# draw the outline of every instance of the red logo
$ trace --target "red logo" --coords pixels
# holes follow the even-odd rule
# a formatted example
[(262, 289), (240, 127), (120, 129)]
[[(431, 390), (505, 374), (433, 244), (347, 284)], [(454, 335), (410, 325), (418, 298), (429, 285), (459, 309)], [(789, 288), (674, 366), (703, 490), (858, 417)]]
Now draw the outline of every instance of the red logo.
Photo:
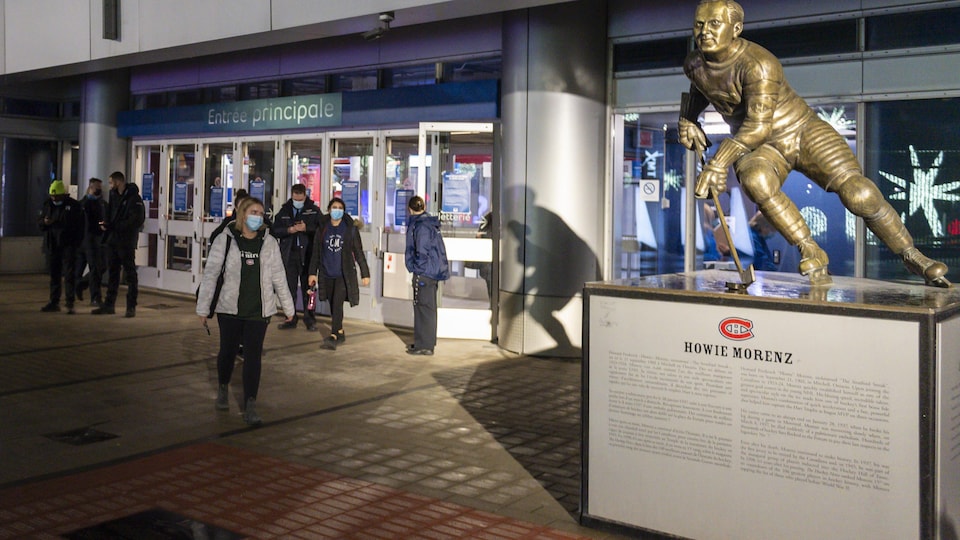
[(735, 317), (730, 317), (721, 321), (719, 325), (719, 332), (726, 338), (735, 341), (741, 341), (750, 339), (754, 336), (752, 331), (753, 325), (752, 321), (746, 319)]

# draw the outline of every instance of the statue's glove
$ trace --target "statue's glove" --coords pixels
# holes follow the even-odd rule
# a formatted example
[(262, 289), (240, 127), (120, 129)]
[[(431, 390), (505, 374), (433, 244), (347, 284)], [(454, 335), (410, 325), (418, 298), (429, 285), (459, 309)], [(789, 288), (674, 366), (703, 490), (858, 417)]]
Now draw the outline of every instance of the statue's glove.
[(726, 185), (728, 172), (726, 168), (722, 168), (718, 166), (712, 160), (704, 166), (698, 178), (694, 194), (697, 199), (705, 199), (710, 197), (710, 190), (715, 189), (717, 193), (722, 193), (726, 191)]
[(694, 122), (684, 118), (680, 118), (678, 124), (678, 132), (679, 142), (685, 147), (690, 150), (704, 151), (708, 147), (706, 135), (698, 122)]

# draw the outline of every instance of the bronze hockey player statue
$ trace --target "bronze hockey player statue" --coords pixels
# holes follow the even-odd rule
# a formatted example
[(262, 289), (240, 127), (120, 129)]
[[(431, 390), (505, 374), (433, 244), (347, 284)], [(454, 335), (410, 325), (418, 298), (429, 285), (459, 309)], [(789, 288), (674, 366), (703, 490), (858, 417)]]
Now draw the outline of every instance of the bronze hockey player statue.
[(704, 0), (697, 7), (693, 31), (696, 48), (685, 59), (684, 71), (691, 83), (689, 100), (683, 108), (679, 122), (679, 140), (686, 148), (702, 152), (709, 144), (696, 118), (711, 103), (730, 127), (732, 136), (722, 141), (712, 159), (705, 165), (697, 183), (695, 195), (699, 198), (710, 197), (710, 190), (725, 191), (728, 167), (733, 166), (742, 188), (767, 219), (790, 244), (798, 246), (800, 253), (799, 273), (809, 277), (812, 284), (830, 283), (827, 255), (813, 239), (809, 228), (796, 206), (780, 189), (792, 168), (803, 173), (826, 191), (837, 193), (845, 207), (865, 220), (867, 227), (895, 253), (901, 257), (906, 268), (932, 286), (949, 287), (946, 265), (925, 256), (915, 247), (911, 236), (895, 211), (872, 181), (863, 176), (860, 166), (844, 138), (816, 114), (785, 80), (781, 64), (775, 56), (761, 46), (741, 38), (744, 16), (742, 7), (733, 0)]

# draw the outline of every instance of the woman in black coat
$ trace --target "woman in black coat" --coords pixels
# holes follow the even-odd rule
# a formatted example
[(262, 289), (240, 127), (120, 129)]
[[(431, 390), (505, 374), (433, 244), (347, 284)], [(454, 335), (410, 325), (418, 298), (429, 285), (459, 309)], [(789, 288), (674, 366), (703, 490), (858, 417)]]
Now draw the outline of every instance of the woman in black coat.
[(363, 286), (369, 285), (370, 275), (359, 232), (351, 217), (345, 213), (345, 202), (336, 196), (329, 201), (327, 215), (323, 217), (314, 239), (314, 246), (309, 266), (308, 284), (312, 287), (318, 285), (318, 300), (326, 299), (330, 302), (331, 318), (331, 334), (323, 340), (322, 348), (333, 350), (346, 339), (343, 330), (343, 303), (349, 300), (351, 307), (359, 304), (359, 288), (356, 266), (359, 265)]

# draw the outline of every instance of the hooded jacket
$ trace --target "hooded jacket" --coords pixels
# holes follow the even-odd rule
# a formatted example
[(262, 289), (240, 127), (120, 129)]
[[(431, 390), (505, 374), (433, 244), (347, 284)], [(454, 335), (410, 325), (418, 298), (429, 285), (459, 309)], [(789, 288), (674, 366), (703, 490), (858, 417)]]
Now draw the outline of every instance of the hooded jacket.
[[(44, 202), (42, 211), (38, 221), (41, 229), (44, 233), (43, 248), (48, 253), (65, 248), (80, 246), (84, 235), (83, 212), (79, 202), (68, 196), (61, 205), (54, 205), (50, 198)], [(51, 224), (44, 224), (44, 218), (50, 218)]]
[[(207, 317), (221, 268), (224, 268), (224, 282), (214, 312), (234, 315), (238, 314), (238, 305), (242, 263), (240, 251), (236, 241), (232, 241), (227, 252), (227, 237), (234, 234), (234, 228), (228, 228), (226, 233), (216, 237), (211, 246), (203, 272), (198, 292), (196, 314)], [(260, 286), (263, 318), (272, 317), (277, 311), (277, 297), (284, 313), (291, 317), (296, 311), (286, 280), (284, 267), (280, 255), (279, 245), (269, 232), (265, 232), (259, 256), (260, 260)]]
[(449, 277), (449, 265), (443, 239), (440, 233), (440, 223), (438, 217), (425, 213), (410, 216), (408, 220), (406, 236), (405, 263), (407, 270), (416, 275), (424, 276), (439, 281), (446, 281)]
[(112, 245), (125, 245), (135, 247), (138, 241), (138, 236), (145, 219), (145, 210), (143, 201), (139, 194), (139, 189), (137, 185), (132, 183), (126, 183), (125, 191), (121, 194), (115, 189), (110, 190), (106, 221), (106, 231), (104, 235), (104, 243)]

